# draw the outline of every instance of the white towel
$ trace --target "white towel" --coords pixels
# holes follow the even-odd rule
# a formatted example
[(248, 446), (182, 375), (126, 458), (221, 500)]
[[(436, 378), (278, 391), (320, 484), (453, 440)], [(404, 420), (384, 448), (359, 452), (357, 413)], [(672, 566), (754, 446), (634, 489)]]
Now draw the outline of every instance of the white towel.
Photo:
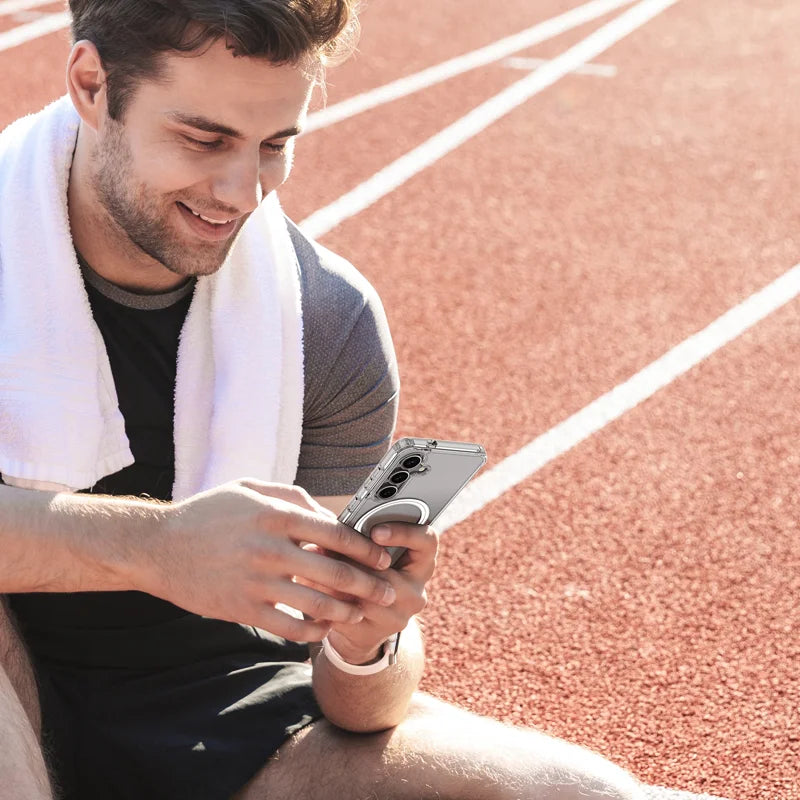
[[(0, 134), (0, 472), (7, 483), (31, 489), (87, 489), (103, 477), (133, 463), (103, 338), (93, 319), (71, 237), (67, 209), (67, 186), (80, 119), (66, 96), (36, 114), (20, 119)], [(179, 345), (175, 405), (175, 501), (236, 477), (250, 476), (282, 483), (294, 482), (302, 436), (303, 352), (299, 266), (283, 215), (273, 192), (249, 218), (223, 266), (216, 274), (198, 279)]]

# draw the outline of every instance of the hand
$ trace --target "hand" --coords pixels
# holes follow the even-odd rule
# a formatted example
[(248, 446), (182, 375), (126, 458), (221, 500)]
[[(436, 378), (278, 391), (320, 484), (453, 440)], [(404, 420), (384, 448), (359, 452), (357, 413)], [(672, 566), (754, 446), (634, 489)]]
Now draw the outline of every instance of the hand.
[(388, 606), (361, 599), (360, 605), (364, 615), (363, 621), (335, 621), (327, 638), (339, 654), (347, 661), (353, 664), (364, 664), (375, 659), (383, 642), (391, 635), (405, 628), (412, 617), (423, 610), (427, 602), (426, 585), (434, 573), (438, 548), (438, 534), (429, 527), (404, 523), (379, 524), (370, 533), (372, 540), (382, 546), (406, 547), (407, 551), (398, 561), (394, 567), (384, 571), (369, 571), (373, 576), (386, 578), (396, 591), (396, 601)]
[[(165, 507), (165, 524), (154, 535), (148, 569), (140, 582), (143, 589), (197, 614), (253, 625), (295, 641), (318, 641), (325, 636), (333, 623), (352, 623), (364, 617), (359, 602), (378, 608), (393, 602), (395, 594), (385, 574), (376, 571), (389, 565), (389, 554), (381, 547), (342, 524), (300, 488), (245, 479), (234, 481)], [(301, 611), (313, 619), (300, 620), (274, 607), (281, 603)], [(309, 542), (326, 552), (314, 552), (301, 547)], [(328, 556), (327, 552), (347, 557), (350, 563)]]

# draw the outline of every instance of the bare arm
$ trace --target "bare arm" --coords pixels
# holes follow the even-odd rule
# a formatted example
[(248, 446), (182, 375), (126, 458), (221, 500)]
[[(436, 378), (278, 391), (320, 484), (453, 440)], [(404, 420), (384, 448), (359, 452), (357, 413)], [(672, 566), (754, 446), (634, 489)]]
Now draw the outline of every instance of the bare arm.
[(312, 645), (313, 685), (316, 697), (327, 719), (336, 725), (352, 732), (371, 732), (383, 730), (399, 724), (405, 717), (413, 693), (419, 684), (424, 668), (424, 652), (421, 634), (416, 620), (411, 619), (402, 634), (396, 664), (372, 675), (358, 676), (349, 674), (330, 664), (318, 644)]
[[(335, 521), (298, 488), (245, 479), (220, 486), (177, 503), (156, 503), (138, 499), (33, 491), (0, 485), (0, 594), (33, 591), (140, 590), (165, 599), (198, 614), (257, 626), (293, 640), (317, 641), (327, 633), (333, 621), (352, 622), (361, 618), (360, 601), (390, 606), (395, 597), (389, 582), (370, 570), (389, 563), (388, 552)], [(302, 542), (310, 542), (325, 550), (342, 554), (362, 568), (301, 548)], [(301, 621), (275, 608), (280, 602), (309, 614), (311, 621)], [(315, 584), (315, 590), (295, 581), (295, 576)]]
[(0, 593), (29, 592), (61, 592), (140, 589), (139, 578), (146, 569), (146, 559), (142, 558), (152, 534), (164, 521), (165, 505), (139, 500), (77, 494), (35, 491), (0, 485), (0, 572)]
[[(402, 630), (397, 663), (377, 673), (369, 675), (352, 675), (331, 664), (319, 646), (312, 646), (313, 682), (316, 697), (327, 719), (342, 728), (356, 732), (378, 731), (397, 725), (405, 717), (413, 693), (419, 684), (424, 666), (424, 652), (421, 634), (414, 615), (426, 605), (425, 585), (433, 573), (438, 541), (437, 535), (428, 528), (400, 523), (391, 525), (391, 544), (409, 547), (408, 552), (395, 567), (379, 574), (386, 575), (395, 587), (397, 599), (391, 606), (379, 608), (368, 602), (361, 601), (365, 619), (359, 623), (335, 624), (327, 637), (344, 659), (353, 664), (366, 664), (379, 656), (382, 643), (390, 634)], [(336, 514), (345, 507), (350, 497), (319, 497), (318, 501)]]

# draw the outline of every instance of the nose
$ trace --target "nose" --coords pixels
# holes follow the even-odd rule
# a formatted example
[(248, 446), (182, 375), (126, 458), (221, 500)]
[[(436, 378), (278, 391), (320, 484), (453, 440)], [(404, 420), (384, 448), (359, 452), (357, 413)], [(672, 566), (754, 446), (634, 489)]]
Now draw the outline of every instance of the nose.
[(258, 156), (254, 157), (248, 153), (241, 153), (234, 159), (226, 160), (215, 173), (212, 179), (211, 191), (214, 198), (227, 208), (236, 209), (239, 214), (247, 214), (253, 211), (261, 202), (263, 195), (260, 178), (260, 160)]

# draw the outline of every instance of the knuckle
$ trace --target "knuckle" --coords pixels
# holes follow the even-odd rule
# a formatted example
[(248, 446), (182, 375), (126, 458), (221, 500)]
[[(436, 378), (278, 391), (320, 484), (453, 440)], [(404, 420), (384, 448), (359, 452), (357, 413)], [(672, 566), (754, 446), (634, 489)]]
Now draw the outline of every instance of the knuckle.
[(331, 598), (323, 594), (319, 593), (311, 597), (310, 610), (311, 616), (317, 618), (329, 618), (333, 611), (334, 604)]
[(256, 524), (259, 529), (265, 532), (285, 536), (289, 535), (293, 529), (293, 519), (291, 515), (269, 504), (262, 507), (256, 514)]
[(252, 557), (254, 561), (263, 572), (273, 573), (277, 571), (281, 571), (287, 564), (289, 557), (284, 546), (280, 546), (280, 544), (267, 540), (258, 543), (252, 550)]
[(331, 568), (332, 583), (334, 588), (341, 589), (347, 589), (352, 587), (355, 581), (354, 572), (352, 568), (343, 562), (339, 561), (335, 561)]
[(415, 602), (416, 609), (414, 613), (420, 613), (426, 608), (428, 603), (428, 599), (427, 592), (423, 589), (421, 593), (418, 595), (416, 603)]
[(333, 536), (335, 548), (343, 550), (348, 548), (351, 543), (351, 532), (345, 525), (337, 524), (333, 529)]
[(302, 620), (296, 618), (280, 612), (285, 619), (281, 620), (282, 633), (283, 637), (295, 641), (301, 640), (304, 636), (306, 625)]
[(309, 502), (311, 501), (311, 497), (307, 490), (300, 486), (296, 485), (291, 485), (289, 489), (291, 493), (301, 499)]

